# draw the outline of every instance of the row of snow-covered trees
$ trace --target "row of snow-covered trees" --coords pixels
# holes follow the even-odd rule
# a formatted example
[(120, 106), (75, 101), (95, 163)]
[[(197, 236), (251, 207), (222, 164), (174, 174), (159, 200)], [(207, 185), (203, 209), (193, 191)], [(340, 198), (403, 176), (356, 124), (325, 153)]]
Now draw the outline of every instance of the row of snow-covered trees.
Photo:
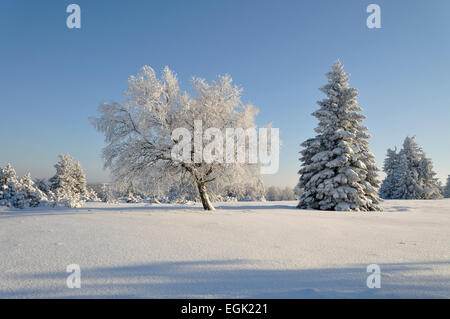
[[(414, 138), (407, 137), (401, 151), (388, 150), (388, 155), (383, 167), (387, 176), (380, 188), (380, 183), (377, 176), (378, 172), (373, 155), (369, 148), (367, 128), (360, 123), (366, 117), (361, 113), (362, 109), (357, 103), (358, 91), (348, 85), (349, 75), (344, 72), (343, 66), (338, 60), (333, 66), (332, 71), (327, 73), (328, 83), (320, 90), (328, 96), (317, 103), (321, 107), (312, 114), (319, 120), (318, 126), (315, 130), (318, 135), (303, 142), (300, 160), (302, 164), (298, 186), (303, 191), (297, 208), (328, 210), (353, 210), (374, 211), (381, 210), (379, 196), (388, 199), (437, 199), (442, 197), (442, 189), (433, 169), (431, 160), (426, 157), (422, 149), (415, 143)], [(450, 197), (450, 176), (444, 191), (445, 197)]]
[[(105, 167), (110, 168), (116, 180), (125, 181), (136, 180), (139, 185), (129, 183), (125, 193), (114, 188), (118, 184), (104, 185), (100, 191), (103, 201), (114, 201), (118, 199), (118, 194), (128, 202), (136, 202), (145, 197), (157, 201), (178, 202), (200, 200), (205, 210), (214, 210), (211, 200), (252, 200), (265, 199), (274, 200), (296, 198), (291, 189), (282, 193), (271, 187), (265, 192), (258, 163), (224, 161), (217, 149), (208, 147), (212, 139), (216, 142), (216, 136), (211, 136), (191, 145), (189, 140), (172, 135), (178, 129), (195, 130), (197, 121), (202, 121), (201, 134), (208, 129), (231, 128), (247, 130), (255, 128), (256, 108), (241, 101), (242, 89), (234, 85), (230, 76), (222, 76), (216, 81), (209, 83), (200, 78), (194, 78), (192, 84), (194, 96), (181, 89), (176, 75), (166, 67), (160, 79), (151, 67), (144, 66), (138, 76), (130, 76), (124, 102), (102, 103), (99, 108), (100, 116), (91, 120), (98, 131), (104, 134), (107, 145), (103, 151)], [(318, 102), (319, 108), (313, 114), (319, 121), (315, 136), (302, 143), (300, 178), (297, 186), (299, 201), (298, 208), (328, 210), (352, 210), (375, 211), (381, 210), (380, 204), (378, 172), (368, 141), (370, 136), (362, 122), (365, 118), (357, 102), (358, 90), (349, 86), (349, 75), (344, 72), (343, 66), (338, 60), (327, 74), (328, 82), (321, 90), (327, 97)], [(85, 176), (80, 165), (67, 155), (62, 155), (55, 166), (57, 173), (48, 181), (39, 181), (35, 186), (28, 175), (20, 180), (13, 178), (10, 165), (2, 170), (0, 204), (18, 207), (35, 206), (46, 200), (55, 204), (76, 207), (91, 196), (87, 190)], [(401, 152), (390, 150), (384, 168), (387, 174), (380, 193), (383, 198), (439, 198), (442, 191), (433, 172), (431, 162), (411, 137), (407, 139)], [(198, 159), (197, 150), (210, 153), (220, 160), (210, 162)], [(188, 161), (176, 160), (171, 152), (178, 148), (187, 152)], [(450, 194), (450, 185), (446, 185), (445, 194)], [(148, 190), (144, 195), (136, 189)], [(243, 144), (249, 144), (248, 136)], [(233, 155), (236, 159), (237, 147)]]
[[(184, 203), (195, 202), (199, 200), (197, 192), (194, 188), (187, 192), (185, 187), (177, 188), (172, 188), (165, 192), (160, 192), (154, 188), (144, 189), (141, 183), (127, 182), (115, 182), (115, 183), (91, 185), (89, 186), (95, 189), (99, 199), (105, 202), (114, 203), (122, 202), (133, 203), (143, 202), (162, 203)], [(282, 188), (275, 186), (271, 186), (266, 189), (256, 189), (251, 187), (251, 185), (245, 185), (241, 188), (245, 191), (240, 192), (235, 189), (229, 188), (224, 191), (217, 193), (213, 190), (211, 193), (211, 199), (218, 202), (235, 201), (290, 201), (298, 199), (301, 193), (300, 190), (288, 187)]]
[[(79, 207), (86, 201), (102, 201), (110, 203), (124, 202), (129, 203), (147, 202), (158, 203), (185, 203), (198, 201), (198, 194), (196, 189), (190, 185), (171, 185), (168, 189), (160, 185), (150, 185), (145, 179), (141, 179), (136, 182), (119, 181), (112, 183), (87, 186), (85, 174), (79, 162), (72, 159), (70, 155), (60, 155), (60, 160), (55, 164), (56, 174), (48, 180), (38, 178), (33, 181), (29, 173), (19, 179), (16, 173), (10, 164), (0, 170), (0, 206), (6, 206), (20, 208), (43, 206), (56, 206)], [(224, 187), (211, 189), (211, 198), (215, 201), (251, 201), (264, 200), (267, 196), (269, 200), (294, 200), (294, 191), (288, 188), (282, 189), (275, 187), (270, 187), (266, 192), (262, 184), (255, 185), (244, 184), (239, 187)]]
[(8, 165), (0, 170), (0, 206), (6, 206), (19, 208), (34, 207), (48, 203), (48, 198), (34, 183), (29, 173), (19, 179), (15, 171), (9, 163)]
[(29, 173), (19, 179), (15, 171), (10, 164), (0, 170), (0, 206), (6, 206), (20, 208), (43, 206), (51, 205), (58, 206), (79, 207), (87, 200), (96, 199), (96, 192), (88, 191), (86, 185), (86, 176), (79, 162), (74, 160), (68, 155), (60, 155), (60, 161), (55, 165), (56, 171), (54, 176), (47, 181), (43, 179), (38, 179), (34, 182)]
[(406, 137), (403, 144), (403, 147), (398, 153), (396, 149), (388, 149), (386, 160), (385, 158), (383, 169), (387, 175), (380, 188), (380, 196), (385, 199), (437, 199), (442, 198), (442, 190), (441, 185), (433, 169), (432, 161), (426, 155), (420, 146), (415, 142), (414, 137)]
[[(151, 203), (190, 203), (200, 201), (199, 195), (196, 189), (190, 185), (173, 185), (168, 188), (156, 184), (150, 185), (143, 180), (136, 179), (135, 182), (118, 181), (111, 183), (88, 185), (92, 189), (98, 194), (98, 198), (104, 202), (113, 203), (123, 202), (132, 203), (144, 202)], [(235, 201), (259, 201), (265, 199), (265, 191), (264, 187), (254, 187), (253, 185), (245, 184), (238, 188), (231, 187), (211, 188), (211, 200), (218, 202)]]
[(297, 188), (292, 188), (288, 187), (282, 188), (275, 186), (272, 186), (268, 187), (265, 193), (265, 199), (268, 201), (290, 201), (297, 200), (300, 198), (301, 192), (302, 191)]
[[(159, 195), (172, 197), (184, 193), (184, 200), (200, 199), (205, 210), (214, 210), (210, 200), (220, 200), (228, 196), (234, 198), (252, 198), (245, 191), (249, 189), (262, 190), (258, 164), (196, 161), (197, 149), (204, 149), (209, 140), (205, 140), (186, 149), (189, 162), (176, 160), (170, 155), (173, 149), (190, 142), (172, 135), (177, 128), (195, 129), (195, 122), (202, 120), (202, 131), (212, 128), (254, 128), (257, 109), (241, 101), (241, 89), (233, 85), (230, 76), (219, 77), (218, 81), (207, 83), (204, 79), (196, 78), (192, 80), (194, 97), (180, 89), (177, 77), (166, 67), (160, 80), (152, 68), (145, 65), (137, 76), (131, 76), (123, 103), (102, 103), (99, 108), (100, 116), (91, 120), (97, 130), (105, 135), (106, 146), (103, 151), (105, 166), (110, 168), (117, 180), (137, 178), (153, 186), (152, 191)], [(302, 143), (300, 178), (296, 189), (302, 190), (298, 208), (329, 210), (351, 210), (376, 211), (381, 210), (380, 204), (378, 170), (368, 142), (370, 136), (362, 122), (365, 118), (357, 102), (358, 90), (349, 86), (349, 75), (344, 72), (343, 65), (338, 61), (333, 66), (332, 71), (327, 73), (328, 83), (320, 90), (328, 96), (317, 103), (321, 107), (312, 114), (319, 120), (315, 136)], [(414, 192), (423, 198), (438, 197), (438, 192), (434, 185), (430, 162), (424, 157), (420, 162), (422, 171), (402, 175), (404, 195)], [(279, 199), (276, 189), (270, 188), (266, 197)], [(414, 170), (415, 162), (405, 155), (410, 162), (401, 164)], [(428, 175), (421, 174), (427, 170), (431, 170)], [(416, 183), (416, 177), (421, 181)]]

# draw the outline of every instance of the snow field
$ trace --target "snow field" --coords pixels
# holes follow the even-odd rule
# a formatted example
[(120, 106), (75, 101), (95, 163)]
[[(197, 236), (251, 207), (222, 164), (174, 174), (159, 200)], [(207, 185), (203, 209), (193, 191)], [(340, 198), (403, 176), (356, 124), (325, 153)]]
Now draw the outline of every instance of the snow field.
[[(312, 211), (295, 209), (296, 202), (261, 202), (215, 203), (218, 211), (206, 212), (199, 206), (88, 203), (82, 208), (40, 208), (24, 210), (10, 210), (2, 206), (0, 216), (0, 298), (89, 298), (93, 297), (106, 298), (297, 298), (394, 298), (401, 297), (450, 298), (450, 199), (431, 201), (390, 200), (382, 202), (385, 212), (344, 212)], [(79, 264), (81, 269), (81, 289), (69, 289), (66, 285), (66, 267), (70, 264)], [(381, 289), (369, 289), (366, 285), (368, 264), (378, 264), (381, 268)]]

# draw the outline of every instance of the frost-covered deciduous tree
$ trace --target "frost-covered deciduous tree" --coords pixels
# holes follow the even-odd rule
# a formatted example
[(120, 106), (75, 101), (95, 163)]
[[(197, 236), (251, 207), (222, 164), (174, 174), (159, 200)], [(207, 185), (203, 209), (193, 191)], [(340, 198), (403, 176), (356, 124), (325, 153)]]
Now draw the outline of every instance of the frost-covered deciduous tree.
[(267, 201), (280, 201), (282, 197), (282, 195), (281, 191), (278, 187), (274, 186), (271, 186), (267, 189), (265, 197)]
[(432, 161), (426, 155), (420, 146), (415, 142), (414, 137), (406, 137), (403, 144), (403, 148), (398, 153), (388, 149), (388, 156), (386, 159), (384, 169), (387, 175), (379, 194), (384, 198), (389, 199), (437, 199), (442, 197), (440, 184), (433, 169)]
[(343, 66), (338, 60), (333, 66), (332, 71), (327, 73), (328, 83), (320, 90), (329, 97), (317, 103), (321, 107), (312, 114), (319, 120), (316, 137), (306, 140), (302, 145), (301, 158), (302, 166), (299, 172), (300, 176), (298, 187), (304, 190), (297, 208), (328, 210), (352, 210), (375, 211), (381, 210), (378, 194), (379, 182), (377, 178), (377, 168), (367, 140), (371, 136), (366, 132), (368, 128), (360, 124), (365, 117), (361, 112), (362, 110), (357, 103), (358, 90), (348, 87), (349, 76), (344, 71)]
[(117, 203), (118, 201), (118, 196), (116, 196), (115, 192), (112, 185), (110, 184), (104, 183), (102, 186), (101, 197), (102, 201), (108, 203)]
[(243, 183), (237, 187), (232, 186), (234, 192), (234, 196), (229, 196), (226, 200), (247, 201), (261, 201), (265, 200), (265, 188), (261, 180), (257, 179), (252, 184), (251, 182), (247, 183)]
[(296, 199), (295, 196), (294, 189), (290, 187), (286, 187), (282, 190), (281, 195), (281, 200), (286, 201), (291, 201)]
[(137, 203), (142, 201), (144, 199), (138, 191), (133, 182), (134, 181), (130, 181), (130, 182), (125, 193), (125, 194), (124, 198), (127, 203)]
[(444, 197), (446, 198), (450, 198), (450, 174), (447, 179), (446, 185), (444, 189)]
[(59, 155), (60, 160), (55, 165), (56, 173), (49, 181), (51, 189), (55, 196), (55, 204), (72, 207), (79, 207), (83, 205), (85, 201), (85, 197), (87, 193), (86, 188), (86, 181), (84, 173), (79, 162), (75, 162), (69, 154), (64, 155)]
[[(188, 181), (187, 185), (193, 185), (197, 190), (204, 209), (209, 210), (213, 209), (207, 189), (214, 189), (214, 184), (221, 185), (240, 184), (247, 181), (260, 178), (259, 167), (254, 164), (221, 163), (217, 161), (210, 163), (195, 161), (195, 142), (190, 152), (191, 163), (174, 159), (171, 155), (173, 147), (188, 142), (171, 135), (176, 129), (183, 128), (194, 134), (195, 121), (201, 121), (202, 125), (201, 135), (207, 128), (240, 128), (245, 129), (255, 127), (254, 120), (257, 110), (251, 105), (244, 105), (241, 101), (241, 89), (232, 84), (232, 79), (228, 76), (221, 76), (217, 81), (210, 83), (198, 78), (192, 80), (193, 89), (196, 94), (192, 97), (180, 89), (176, 76), (166, 67), (163, 72), (162, 78), (158, 79), (153, 69), (145, 65), (137, 76), (131, 76), (128, 82), (128, 89), (125, 93), (125, 101), (121, 104), (114, 102), (99, 105), (100, 118), (92, 119), (94, 126), (105, 135), (106, 146), (103, 151), (106, 167), (111, 168), (113, 175), (118, 179), (128, 179), (146, 178), (162, 189), (169, 189), (168, 185), (183, 185), (182, 180)], [(203, 139), (202, 149), (211, 141)]]
[(282, 188), (275, 186), (271, 186), (267, 189), (266, 193), (265, 198), (268, 201), (289, 201), (298, 200), (299, 198), (300, 197), (296, 194), (296, 190), (297, 189), (288, 187)]

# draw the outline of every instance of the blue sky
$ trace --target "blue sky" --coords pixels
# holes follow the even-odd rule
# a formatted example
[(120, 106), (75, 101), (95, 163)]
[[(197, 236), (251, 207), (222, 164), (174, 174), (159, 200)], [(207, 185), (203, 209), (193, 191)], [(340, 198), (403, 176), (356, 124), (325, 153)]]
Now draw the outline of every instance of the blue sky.
[[(229, 73), (236, 83), (244, 88), (243, 101), (252, 103), (261, 110), (256, 120), (259, 125), (271, 122), (280, 129), (283, 146), (281, 150), (279, 174), (264, 177), (267, 184), (293, 187), (297, 181), (299, 143), (313, 135), (317, 121), (310, 114), (317, 108), (316, 101), (324, 97), (318, 89), (327, 82), (324, 75), (338, 57), (352, 76), (350, 84), (360, 90), (359, 102), (368, 118), (365, 122), (373, 136), (370, 142), (378, 164), (382, 165), (387, 148), (400, 145), (407, 134), (416, 136), (416, 140), (433, 160), (435, 168), (442, 181), (450, 172), (450, 0), (421, 1), (299, 1), (224, 1), (81, 1), (15, 1), (3, 0), (0, 4), (0, 134), (1, 138), (0, 165), (11, 162), (20, 175), (30, 171), (34, 177), (51, 177), (58, 154), (69, 153), (82, 163), (90, 182), (109, 181), (109, 172), (103, 170), (101, 155), (103, 137), (90, 125), (88, 117), (97, 115), (97, 105), (104, 100), (121, 101), (129, 76), (147, 64), (160, 71), (166, 64), (177, 73), (183, 87), (188, 89), (191, 76), (200, 76), (212, 81), (219, 74)], [(66, 28), (66, 8), (71, 2), (81, 6), (82, 28), (78, 30)], [(366, 28), (366, 8), (372, 2), (381, 6), (382, 29)]]

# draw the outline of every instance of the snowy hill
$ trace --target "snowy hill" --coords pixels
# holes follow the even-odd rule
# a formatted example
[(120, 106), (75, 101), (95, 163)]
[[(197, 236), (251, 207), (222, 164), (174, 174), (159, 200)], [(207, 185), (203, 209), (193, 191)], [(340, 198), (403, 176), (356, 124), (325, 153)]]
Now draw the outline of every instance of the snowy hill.
[[(299, 210), (294, 208), (297, 202), (233, 203), (216, 203), (217, 211), (205, 212), (199, 207), (168, 205), (118, 204), (88, 203), (85, 207), (76, 209), (52, 209), (8, 210), (2, 206), (0, 213), (0, 298), (26, 297), (118, 297), (183, 298), (187, 297), (270, 298), (360, 298), (401, 297), (450, 298), (450, 199), (430, 201), (383, 201), (384, 212), (331, 212)], [(77, 263), (81, 268), (81, 289), (69, 289), (66, 285), (66, 266)], [(378, 264), (381, 268), (381, 289), (369, 289), (366, 285), (368, 264)]]

